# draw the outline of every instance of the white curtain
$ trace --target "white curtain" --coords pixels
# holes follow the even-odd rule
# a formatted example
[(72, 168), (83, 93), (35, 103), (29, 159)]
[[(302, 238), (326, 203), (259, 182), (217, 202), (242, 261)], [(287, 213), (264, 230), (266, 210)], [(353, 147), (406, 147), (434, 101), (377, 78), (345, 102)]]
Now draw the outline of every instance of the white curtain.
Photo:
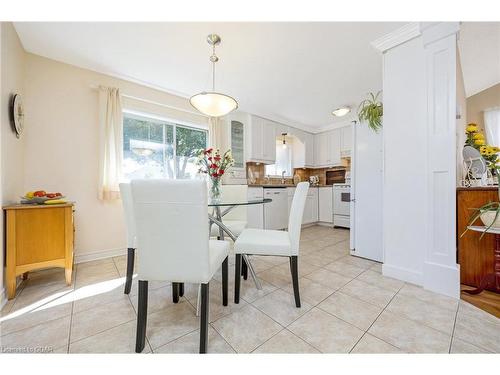
[(222, 143), (222, 126), (223, 120), (219, 118), (211, 117), (208, 122), (209, 134), (209, 144), (208, 146), (213, 148), (215, 149), (219, 148), (219, 149), (223, 146)]
[(491, 145), (500, 147), (500, 107), (495, 107), (497, 108), (492, 108), (484, 110), (484, 122), (487, 141)]
[(114, 200), (120, 198), (119, 189), (119, 184), (122, 174), (123, 146), (123, 120), (121, 98), (118, 88), (99, 87), (99, 116), (100, 138), (99, 179), (99, 199), (104, 200)]

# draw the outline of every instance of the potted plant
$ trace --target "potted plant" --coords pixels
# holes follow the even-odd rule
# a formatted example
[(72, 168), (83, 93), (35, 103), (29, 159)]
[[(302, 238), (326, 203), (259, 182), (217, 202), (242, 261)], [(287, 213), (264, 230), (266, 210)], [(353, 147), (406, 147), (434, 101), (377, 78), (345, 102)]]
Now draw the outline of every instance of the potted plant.
[(197, 151), (197, 164), (199, 168), (198, 172), (208, 175), (210, 183), (210, 198), (212, 202), (216, 202), (220, 200), (221, 194), (221, 183), (222, 177), (234, 163), (230, 148), (221, 156), (219, 149), (213, 150), (213, 148), (209, 148), (207, 149), (201, 149)]
[(361, 102), (358, 108), (358, 118), (360, 122), (365, 121), (367, 122), (369, 127), (377, 133), (382, 126), (383, 104), (378, 99), (382, 91), (379, 91), (375, 96), (372, 92), (368, 94), (368, 98)]

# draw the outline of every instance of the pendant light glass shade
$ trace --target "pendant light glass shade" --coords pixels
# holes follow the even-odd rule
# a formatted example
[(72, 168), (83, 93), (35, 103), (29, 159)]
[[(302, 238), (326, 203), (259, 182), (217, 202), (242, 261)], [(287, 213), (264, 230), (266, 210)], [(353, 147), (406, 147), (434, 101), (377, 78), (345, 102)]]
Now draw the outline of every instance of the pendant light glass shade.
[(220, 93), (212, 92), (202, 92), (191, 97), (190, 100), (191, 105), (200, 112), (208, 116), (213, 117), (218, 117), (226, 115), (231, 112), (238, 108), (238, 104), (235, 99), (229, 96)]
[(215, 65), (219, 60), (215, 52), (215, 47), (221, 42), (221, 38), (216, 34), (209, 34), (207, 37), (208, 44), (212, 46), (213, 52), (210, 57), (210, 61), (212, 64), (212, 91), (206, 92), (202, 92), (191, 97), (190, 100), (190, 104), (197, 110), (203, 114), (212, 117), (220, 117), (228, 114), (238, 108), (238, 104), (235, 99), (227, 95), (215, 91)]

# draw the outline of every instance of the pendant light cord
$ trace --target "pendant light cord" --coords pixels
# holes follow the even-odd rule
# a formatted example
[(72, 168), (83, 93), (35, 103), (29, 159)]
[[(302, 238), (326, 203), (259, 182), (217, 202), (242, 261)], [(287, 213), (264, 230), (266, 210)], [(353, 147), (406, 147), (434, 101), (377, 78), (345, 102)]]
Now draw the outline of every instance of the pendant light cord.
[(217, 61), (217, 57), (215, 53), (215, 43), (213, 46), (213, 54), (211, 58), (212, 64), (212, 92), (215, 92), (215, 65)]

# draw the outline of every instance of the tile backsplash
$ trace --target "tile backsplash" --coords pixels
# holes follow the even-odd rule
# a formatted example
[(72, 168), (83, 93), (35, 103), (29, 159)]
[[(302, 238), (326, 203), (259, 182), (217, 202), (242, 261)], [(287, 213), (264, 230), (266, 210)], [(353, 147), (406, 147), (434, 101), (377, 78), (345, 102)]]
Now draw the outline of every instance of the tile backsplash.
[[(343, 169), (350, 170), (350, 158), (342, 158), (342, 166), (329, 168), (294, 168), (294, 175), (298, 175), (300, 177), (300, 181), (307, 181), (310, 176), (317, 175), (319, 178), (319, 184), (322, 185), (326, 184), (326, 172), (332, 170)], [(265, 165), (261, 163), (247, 162), (246, 164), (248, 184), (264, 184), (269, 182), (265, 178)], [(269, 183), (274, 184), (272, 183), (281, 184), (281, 178), (274, 178), (270, 177)], [(293, 178), (285, 178), (285, 183), (289, 184), (293, 184)]]

